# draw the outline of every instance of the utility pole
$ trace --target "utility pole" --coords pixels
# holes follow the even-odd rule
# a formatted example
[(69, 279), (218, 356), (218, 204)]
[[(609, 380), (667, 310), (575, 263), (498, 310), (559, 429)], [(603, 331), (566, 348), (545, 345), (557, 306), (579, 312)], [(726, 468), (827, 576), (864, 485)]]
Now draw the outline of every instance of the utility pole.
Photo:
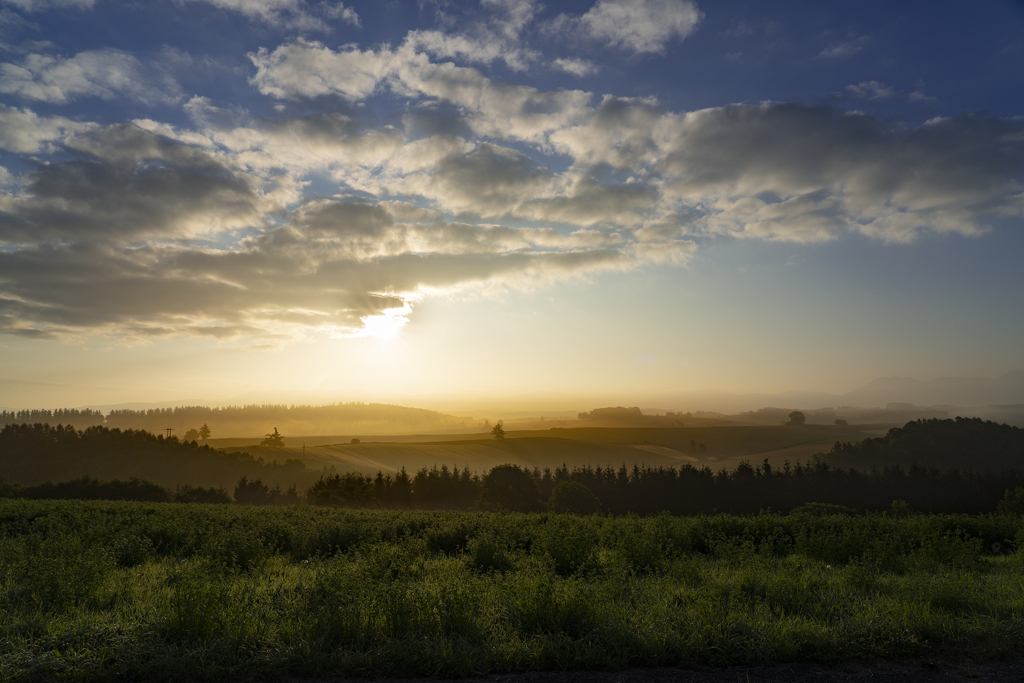
[(173, 431), (175, 431), (171, 428), (169, 427), (164, 430), (167, 432), (167, 436), (168, 440), (170, 438)]

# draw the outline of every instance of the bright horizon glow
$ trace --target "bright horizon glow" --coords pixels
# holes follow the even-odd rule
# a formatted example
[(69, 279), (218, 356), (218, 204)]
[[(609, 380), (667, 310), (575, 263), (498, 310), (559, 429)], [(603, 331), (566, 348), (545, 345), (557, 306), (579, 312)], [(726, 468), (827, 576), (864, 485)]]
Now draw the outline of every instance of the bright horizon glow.
[(607, 403), (687, 410), (720, 394), (849, 393), (878, 377), (997, 377), (1024, 366), (1024, 8), (1006, 0), (966, 9), (958, 2), (870, 4), (680, 0), (583, 2), (512, 0), (445, 4), (345, 2), (345, 12), (311, 0), (278, 3), (276, 11), (245, 12), (223, 2), (4, 3), (0, 59), (0, 408), (182, 402), (201, 403), (378, 401), (452, 410), (499, 404), (585, 410)]

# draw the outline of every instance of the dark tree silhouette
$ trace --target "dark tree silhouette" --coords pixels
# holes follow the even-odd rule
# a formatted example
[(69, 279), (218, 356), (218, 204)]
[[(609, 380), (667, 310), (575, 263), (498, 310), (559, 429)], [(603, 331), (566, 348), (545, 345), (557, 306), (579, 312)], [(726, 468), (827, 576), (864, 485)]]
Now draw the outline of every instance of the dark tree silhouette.
[(789, 426), (803, 426), (806, 420), (805, 416), (802, 412), (798, 411), (794, 411), (789, 414), (789, 422), (786, 424)]
[(199, 430), (199, 438), (204, 441), (210, 438), (211, 434), (211, 430), (205, 422)]
[(503, 422), (499, 420), (496, 425), (492, 428), (491, 433), (494, 439), (501, 440), (505, 438), (505, 432), (503, 428)]
[(262, 446), (285, 447), (283, 436), (278, 431), (275, 426), (273, 433), (267, 433), (265, 439), (259, 444)]
[(600, 513), (601, 509), (600, 501), (594, 493), (582, 483), (571, 481), (562, 481), (555, 485), (548, 504), (550, 512), (587, 515)]
[(528, 472), (513, 464), (505, 464), (494, 467), (483, 479), (480, 501), (480, 507), (489, 510), (508, 510), (526, 512), (540, 509), (539, 490), (533, 477)]

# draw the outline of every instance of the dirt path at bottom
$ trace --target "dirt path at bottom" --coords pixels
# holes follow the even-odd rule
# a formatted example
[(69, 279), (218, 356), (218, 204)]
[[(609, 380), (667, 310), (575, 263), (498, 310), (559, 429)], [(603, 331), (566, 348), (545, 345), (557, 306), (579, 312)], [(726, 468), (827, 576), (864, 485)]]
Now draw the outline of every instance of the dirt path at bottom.
[(872, 667), (865, 666), (827, 667), (805, 664), (798, 664), (762, 667), (734, 667), (706, 670), (691, 670), (667, 668), (647, 669), (634, 669), (616, 672), (543, 672), (490, 676), (485, 678), (453, 680), (437, 679), (369, 679), (337, 678), (317, 679), (317, 683), (430, 683), (905, 683), (958, 683), (963, 682), (1024, 683), (1024, 661), (951, 664), (942, 664), (932, 668), (897, 665)]

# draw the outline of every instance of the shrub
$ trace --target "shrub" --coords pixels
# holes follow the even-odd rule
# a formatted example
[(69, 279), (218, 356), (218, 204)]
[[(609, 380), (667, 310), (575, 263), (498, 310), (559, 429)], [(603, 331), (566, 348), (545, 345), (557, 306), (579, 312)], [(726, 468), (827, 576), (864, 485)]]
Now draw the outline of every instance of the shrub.
[(575, 520), (557, 517), (549, 519), (541, 533), (540, 544), (542, 552), (553, 571), (561, 576), (589, 573), (597, 569), (597, 553), (599, 546), (599, 536), (596, 529), (584, 520)]
[(512, 569), (512, 560), (505, 545), (491, 534), (483, 534), (471, 540), (467, 548), (471, 566), (482, 573), (491, 571), (504, 572)]
[(998, 504), (998, 513), (1018, 515), (1024, 514), (1024, 487), (1017, 487), (1012, 490), (1006, 490), (1004, 497)]

